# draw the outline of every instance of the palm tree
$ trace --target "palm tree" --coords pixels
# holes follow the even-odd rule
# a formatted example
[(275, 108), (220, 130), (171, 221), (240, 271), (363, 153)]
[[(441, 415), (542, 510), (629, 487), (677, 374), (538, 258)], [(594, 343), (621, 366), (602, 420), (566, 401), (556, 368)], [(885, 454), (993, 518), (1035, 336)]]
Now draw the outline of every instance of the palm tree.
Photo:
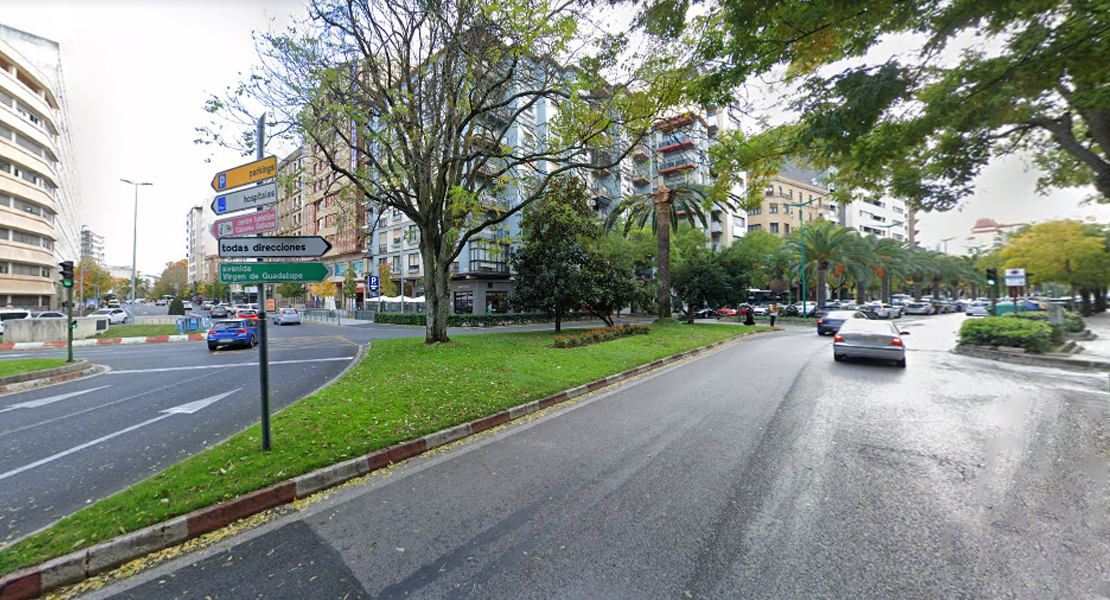
[(707, 224), (707, 214), (716, 208), (733, 209), (733, 200), (716, 198), (710, 187), (694, 184), (684, 184), (672, 189), (663, 184), (653, 193), (634, 196), (624, 200), (611, 211), (606, 226), (612, 228), (619, 217), (626, 216), (624, 231), (626, 237), (634, 225), (642, 229), (650, 218), (652, 228), (656, 235), (657, 248), (656, 257), (657, 303), (657, 315), (659, 319), (672, 319), (671, 296), (671, 283), (670, 238), (672, 230), (677, 228), (683, 216), (692, 225), (699, 224), (704, 228)]
[(817, 276), (817, 308), (823, 308), (825, 304), (826, 273), (830, 268), (843, 267), (863, 259), (859, 245), (856, 240), (858, 236), (854, 230), (842, 227), (829, 221), (819, 220), (807, 225), (804, 229), (798, 230), (799, 235), (787, 240), (783, 247), (805, 256), (807, 272), (813, 267)]

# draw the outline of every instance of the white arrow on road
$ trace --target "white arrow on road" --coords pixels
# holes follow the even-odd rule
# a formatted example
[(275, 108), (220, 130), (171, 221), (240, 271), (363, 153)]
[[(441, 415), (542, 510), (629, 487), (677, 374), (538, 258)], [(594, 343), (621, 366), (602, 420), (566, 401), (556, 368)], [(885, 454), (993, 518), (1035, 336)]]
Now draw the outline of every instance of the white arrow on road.
[(109, 387), (108, 385), (59, 395), (15, 404), (0, 409), (0, 413), (21, 408), (36, 408), (81, 395)]
[(238, 388), (228, 392), (161, 411), (161, 415), (148, 420), (55, 454), (16, 469), (0, 474), (0, 481), (26, 471), (46, 464), (119, 436), (162, 420), (176, 414), (192, 414), (242, 389)]

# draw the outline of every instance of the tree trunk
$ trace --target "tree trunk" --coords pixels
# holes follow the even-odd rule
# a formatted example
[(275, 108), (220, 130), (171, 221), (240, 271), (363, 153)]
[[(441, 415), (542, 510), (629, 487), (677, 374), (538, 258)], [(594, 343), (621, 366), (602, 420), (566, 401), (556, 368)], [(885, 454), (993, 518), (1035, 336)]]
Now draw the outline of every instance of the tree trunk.
[(891, 280), (890, 275), (885, 274), (881, 277), (880, 286), (880, 293), (882, 302), (887, 304), (891, 303)]
[(555, 334), (561, 333), (561, 327), (562, 307), (557, 302), (554, 307), (555, 317)]
[(817, 272), (817, 281), (815, 293), (817, 309), (823, 309), (826, 303), (826, 269), (820, 266), (819, 264)]
[(866, 301), (865, 294), (865, 288), (862, 282), (856, 282), (855, 286), (856, 288), (856, 300), (858, 304), (862, 304)]
[(664, 186), (654, 193), (653, 197), (656, 213), (655, 221), (657, 240), (657, 279), (658, 285), (657, 298), (658, 320), (672, 319), (671, 296), (670, 232), (670, 208), (673, 201), (673, 194)]
[(431, 242), (431, 237), (421, 232), (421, 252), (423, 257), (425, 278), (426, 318), (426, 344), (446, 343), (450, 341), (446, 333), (447, 320), (450, 309), (450, 290), (449, 286), (450, 268), (450, 261), (435, 259), (438, 255), (438, 249), (434, 248)]
[(1095, 297), (1094, 301), (1095, 305), (1094, 310), (1099, 313), (1107, 311), (1106, 294), (1106, 288), (1101, 286), (1095, 288)]

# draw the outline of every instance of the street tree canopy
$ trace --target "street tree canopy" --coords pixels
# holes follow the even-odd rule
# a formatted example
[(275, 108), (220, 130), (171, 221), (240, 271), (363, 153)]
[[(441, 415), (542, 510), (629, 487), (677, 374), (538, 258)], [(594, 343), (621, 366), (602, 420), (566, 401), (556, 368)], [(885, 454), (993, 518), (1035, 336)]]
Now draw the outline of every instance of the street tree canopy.
[[(1010, 0), (1001, 3), (976, 0), (786, 0), (782, 2), (739, 0), (716, 4), (697, 19), (688, 19), (681, 0), (665, 0), (652, 6), (645, 19), (657, 33), (674, 35), (685, 27), (699, 37), (697, 60), (706, 70), (695, 88), (695, 97), (711, 105), (729, 101), (740, 86), (778, 75), (797, 89), (792, 107), (801, 119), (763, 132), (732, 132), (720, 138), (719, 172), (747, 170), (756, 182), (786, 156), (812, 157), (817, 167), (837, 166), (838, 199), (862, 191), (899, 197), (925, 209), (948, 210), (973, 191), (974, 179), (992, 159), (1017, 152), (1030, 157), (1045, 171), (1038, 184), (1042, 192), (1055, 187), (1094, 185), (1101, 203), (1110, 200), (1110, 61), (1110, 4), (1100, 0)], [(884, 45), (912, 45), (914, 50), (876, 59)]]
[[(313, 0), (305, 20), (287, 32), (260, 36), (261, 70), (222, 98), (210, 100), (208, 109), (219, 118), (242, 124), (252, 122), (251, 108), (259, 104), (272, 112), (275, 129), (305, 140), (306, 161), (319, 160), (369, 206), (397, 209), (418, 228), (428, 306), (426, 336), (427, 343), (446, 342), (450, 265), (477, 233), (508, 218), (543, 194), (552, 178), (564, 173), (617, 166), (664, 108), (674, 102), (687, 79), (685, 71), (671, 69), (678, 53), (653, 45), (631, 54), (623, 34), (604, 34), (582, 5), (534, 0), (451, 0), (434, 5), (414, 0)], [(201, 128), (207, 142), (228, 145), (238, 143), (216, 126)]]

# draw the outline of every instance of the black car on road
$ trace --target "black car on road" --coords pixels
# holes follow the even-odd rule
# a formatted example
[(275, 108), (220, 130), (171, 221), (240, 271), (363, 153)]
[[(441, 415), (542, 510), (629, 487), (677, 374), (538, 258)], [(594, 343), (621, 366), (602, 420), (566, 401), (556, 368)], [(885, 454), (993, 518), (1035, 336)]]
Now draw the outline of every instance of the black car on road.
[(817, 335), (832, 335), (836, 333), (844, 322), (851, 319), (865, 319), (869, 318), (863, 312), (855, 310), (835, 310), (824, 313), (817, 321)]

